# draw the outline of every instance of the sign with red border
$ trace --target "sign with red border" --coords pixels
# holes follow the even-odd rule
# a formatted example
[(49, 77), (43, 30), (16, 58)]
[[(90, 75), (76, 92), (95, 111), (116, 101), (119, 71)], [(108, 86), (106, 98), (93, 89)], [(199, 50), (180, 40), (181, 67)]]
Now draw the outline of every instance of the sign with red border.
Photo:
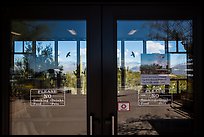
[(130, 102), (126, 101), (119, 101), (118, 104), (118, 111), (130, 111)]

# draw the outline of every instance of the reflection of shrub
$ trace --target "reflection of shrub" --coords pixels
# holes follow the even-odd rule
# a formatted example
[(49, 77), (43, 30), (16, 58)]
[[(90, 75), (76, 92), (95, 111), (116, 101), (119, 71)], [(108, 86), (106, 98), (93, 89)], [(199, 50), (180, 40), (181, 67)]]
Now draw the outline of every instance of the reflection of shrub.
[[(140, 74), (141, 76), (140, 72), (135, 72), (131, 70), (126, 70), (125, 68), (125, 79), (126, 83), (125, 81), (126, 85), (125, 86), (129, 88), (134, 88), (140, 85)], [(117, 75), (117, 80), (118, 88), (122, 87), (121, 86), (121, 73), (122, 73), (121, 69), (118, 68)]]
[(33, 87), (32, 85), (28, 84), (16, 84), (16, 85), (12, 87), (12, 91), (11, 95), (12, 93), (11, 97), (17, 97), (17, 98), (29, 100), (30, 98), (30, 89), (34, 88)]
[(75, 75), (76, 74), (71, 73), (67, 73), (66, 76), (65, 86), (67, 87), (71, 87), (76, 88), (77, 86), (77, 81), (76, 83), (77, 79)]
[(12, 76), (12, 80), (13, 82), (11, 83), (12, 87), (11, 97), (16, 97), (20, 98), (29, 99), (29, 97), (30, 89), (35, 88), (50, 88), (51, 86), (51, 77), (52, 77), (48, 72), (48, 70), (55, 68), (55, 63), (53, 59), (53, 56), (52, 49), (51, 45), (48, 45), (44, 48), (40, 45), (37, 46), (37, 53), (32, 53), (33, 51), (31, 44), (30, 46), (26, 47), (26, 51), (25, 49), (26, 54), (23, 54), (22, 60), (18, 60), (14, 65), (14, 71)]

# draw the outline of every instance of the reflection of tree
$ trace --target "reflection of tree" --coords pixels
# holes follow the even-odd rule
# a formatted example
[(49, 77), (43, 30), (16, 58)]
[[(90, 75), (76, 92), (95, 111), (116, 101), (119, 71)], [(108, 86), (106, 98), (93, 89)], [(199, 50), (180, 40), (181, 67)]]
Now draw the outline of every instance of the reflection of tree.
[(70, 72), (66, 73), (66, 79), (65, 86), (68, 87), (76, 88), (77, 86), (76, 87), (77, 82), (76, 84), (77, 77), (72, 73), (68, 73)]
[(25, 54), (23, 54), (23, 59), (21, 60), (16, 60), (18, 61), (14, 64), (16, 69), (15, 69), (13, 77), (13, 81), (14, 79), (16, 81), (13, 86), (13, 94), (19, 93), (18, 94), (22, 95), (26, 95), (28, 94), (30, 89), (33, 88), (43, 88), (50, 87), (50, 78), (53, 76), (49, 72), (48, 70), (52, 69), (55, 67), (55, 63), (53, 59), (52, 50), (52, 49), (49, 44), (43, 49), (44, 48), (40, 48), (38, 51), (38, 55), (32, 52), (32, 45), (29, 45), (26, 47)]
[[(181, 43), (186, 51), (187, 51), (187, 69), (193, 69), (193, 65), (189, 65), (189, 64), (193, 64), (193, 24), (192, 20), (183, 20), (175, 21), (171, 20), (173, 21), (156, 21), (152, 22), (146, 26), (150, 27), (150, 32), (148, 36), (149, 38), (159, 40), (172, 41), (176, 41), (176, 45), (178, 46), (178, 41), (181, 41)], [(187, 78), (187, 84), (185, 82), (185, 84), (181, 84), (182, 86), (181, 87), (184, 92), (187, 85), (187, 88), (188, 92), (192, 93), (193, 77), (189, 76)], [(187, 71), (187, 72), (190, 76), (192, 73), (192, 71)], [(172, 85), (172, 91), (174, 92), (175, 89)], [(182, 81), (181, 83), (183, 83)], [(178, 51), (178, 48), (177, 49)]]
[[(51, 45), (46, 45), (45, 49), (40, 43), (36, 51), (36, 43), (35, 45), (36, 40), (44, 38), (48, 38), (49, 32), (49, 26), (46, 24), (41, 23), (36, 21), (23, 21), (19, 20), (17, 21), (13, 21), (11, 25), (12, 30), (11, 31), (15, 33), (18, 33), (20, 35), (12, 35), (12, 41), (24, 41), (22, 46), (23, 52), (20, 54), (23, 55), (23, 58), (18, 60), (15, 63), (12, 59), (11, 62), (12, 66), (14, 66), (14, 69), (12, 77), (12, 95), (15, 96), (20, 96), (29, 97), (29, 90), (33, 88), (40, 88), (45, 87), (43, 88), (49, 87), (51, 82), (50, 79), (53, 75), (46, 70), (55, 68), (52, 52), (53, 49), (52, 49)], [(14, 55), (15, 53), (15, 49), (13, 49)], [(13, 55), (10, 57), (13, 59)], [(14, 62), (15, 64), (12, 63)]]
[(49, 69), (53, 68), (52, 69), (55, 67), (55, 63), (53, 57), (52, 49), (51, 45), (52, 44), (48, 45), (43, 49), (43, 47), (42, 46), (38, 46), (37, 48), (37, 52), (38, 52), (35, 58), (36, 60), (36, 65), (35, 69), (36, 67), (35, 71), (40, 72), (38, 71), (47, 70), (49, 67)]
[(149, 38), (159, 40), (163, 40), (172, 41), (170, 40), (177, 41), (181, 41), (182, 46), (183, 44), (184, 49), (190, 53), (190, 58), (192, 58), (192, 42), (193, 44), (192, 37), (193, 39), (192, 34), (192, 27), (193, 25), (191, 20), (183, 20), (181, 21), (156, 21), (149, 23), (151, 24), (147, 24), (149, 28), (150, 26), (150, 32), (148, 35)]

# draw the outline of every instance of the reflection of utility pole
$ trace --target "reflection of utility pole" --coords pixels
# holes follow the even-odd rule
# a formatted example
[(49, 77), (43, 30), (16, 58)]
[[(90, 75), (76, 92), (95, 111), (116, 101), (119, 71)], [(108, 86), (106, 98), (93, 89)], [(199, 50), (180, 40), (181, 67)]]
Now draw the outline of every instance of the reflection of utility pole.
[(81, 94), (81, 75), (80, 77), (81, 73), (81, 71), (80, 67), (81, 69), (80, 58), (80, 40), (77, 40), (77, 94)]
[(60, 70), (57, 74), (57, 81), (56, 85), (57, 83), (57, 88), (60, 88), (61, 86), (62, 76)]
[(56, 39), (54, 45), (55, 43), (55, 56), (54, 54), (55, 60), (55, 67), (58, 67), (58, 41)]
[(126, 77), (125, 72), (125, 49), (124, 40), (121, 40), (121, 89), (124, 90), (125, 90), (125, 81)]
[[(167, 74), (171, 73), (170, 72), (170, 57), (168, 49), (169, 45), (168, 44), (169, 40), (168, 42), (168, 36), (166, 41), (165, 39), (165, 53), (167, 57), (167, 66), (166, 64)], [(169, 92), (169, 85), (165, 85), (165, 93), (168, 94)]]
[[(146, 44), (146, 40), (143, 40), (143, 54), (147, 54), (146, 50), (147, 52), (147, 50), (146, 46), (147, 48)], [(147, 85), (142, 85), (142, 92), (145, 92), (147, 88)]]

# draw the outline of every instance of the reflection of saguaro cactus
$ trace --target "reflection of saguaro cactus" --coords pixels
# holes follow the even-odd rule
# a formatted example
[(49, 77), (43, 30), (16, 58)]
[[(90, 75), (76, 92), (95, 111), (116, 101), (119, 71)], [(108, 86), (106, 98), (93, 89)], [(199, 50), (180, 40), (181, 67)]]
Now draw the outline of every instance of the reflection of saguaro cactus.
[(85, 73), (82, 71), (82, 65), (81, 58), (79, 55), (80, 59), (79, 58), (80, 62), (81, 63), (77, 63), (78, 65), (77, 64), (77, 69), (74, 71), (73, 72), (77, 79), (77, 94), (81, 94), (81, 92), (83, 84), (83, 75), (81, 75)]

